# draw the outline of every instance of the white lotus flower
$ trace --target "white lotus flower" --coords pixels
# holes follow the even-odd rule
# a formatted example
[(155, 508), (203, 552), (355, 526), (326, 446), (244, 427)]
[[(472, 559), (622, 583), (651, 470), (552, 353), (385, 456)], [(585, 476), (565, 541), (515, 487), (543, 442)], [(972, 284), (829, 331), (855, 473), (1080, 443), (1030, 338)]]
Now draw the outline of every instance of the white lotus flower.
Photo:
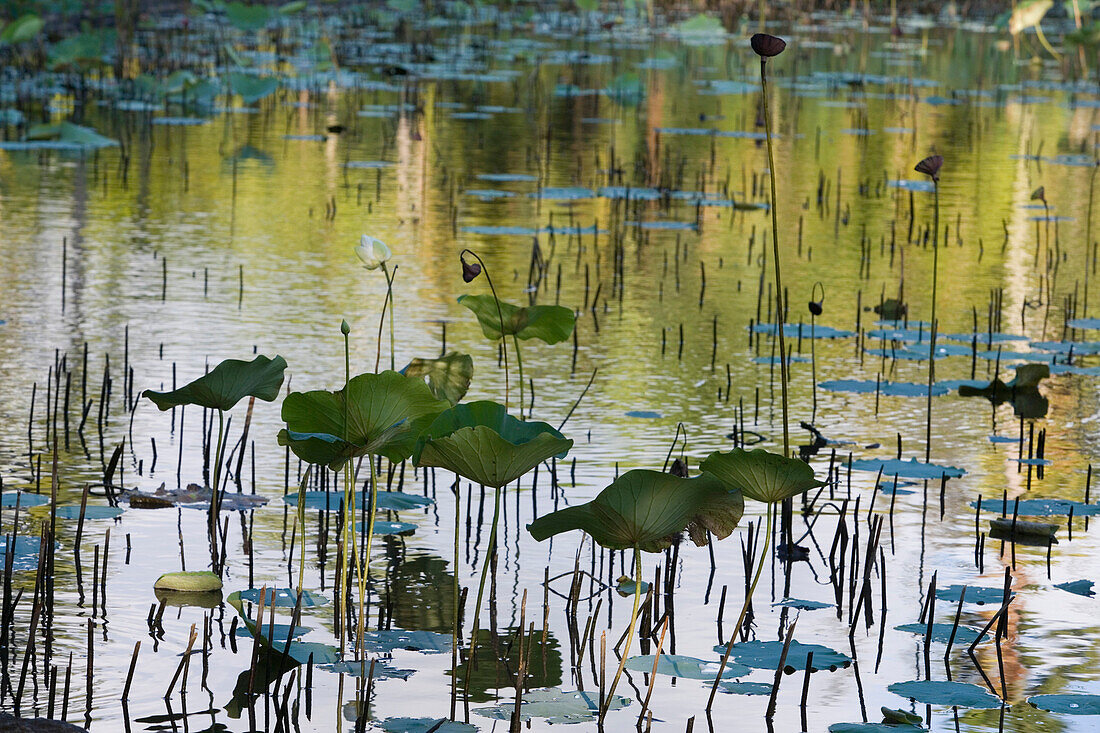
[(392, 257), (392, 252), (388, 246), (380, 240), (366, 234), (362, 234), (360, 244), (355, 247), (355, 252), (368, 270), (373, 270), (379, 268)]

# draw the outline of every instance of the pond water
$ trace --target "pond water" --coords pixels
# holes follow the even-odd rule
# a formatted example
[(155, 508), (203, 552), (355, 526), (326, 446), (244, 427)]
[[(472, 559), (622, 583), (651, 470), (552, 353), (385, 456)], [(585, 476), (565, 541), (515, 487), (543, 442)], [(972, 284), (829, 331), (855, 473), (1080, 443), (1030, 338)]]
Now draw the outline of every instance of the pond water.
[[(530, 20), (478, 10), (484, 18), (413, 18), (391, 36), (392, 16), (313, 17), (263, 37), (225, 30), (215, 18), (165, 19), (171, 64), (209, 54), (223, 31), (242, 61), (282, 77), (278, 91), (239, 111), (204, 111), (200, 124), (152, 124), (201, 114), (172, 104), (137, 112), (133, 92), (90, 77), (82, 98), (52, 88), (60, 79), (4, 74), (0, 98), (36, 112), (74, 104), (75, 120), (122, 144), (91, 151), (0, 149), (0, 466), (3, 532), (36, 537), (49, 511), (8, 505), (14, 490), (49, 495), (53, 441), (59, 442), (57, 504), (79, 506), (84, 485), (97, 484), (119, 444), (122, 485), (147, 491), (203, 482), (203, 416), (198, 408), (162, 413), (139, 393), (185, 384), (224, 359), (281, 354), (289, 364), (283, 393), (343, 386), (342, 318), (349, 322), (352, 374), (453, 350), (472, 354), (476, 368), (468, 399), (504, 399), (497, 352), (456, 296), (488, 292), (484, 277), (463, 284), (457, 254), (468, 247), (483, 257), (503, 300), (575, 308), (576, 341), (522, 344), (532, 417), (562, 428), (576, 442), (568, 457), (505, 489), (497, 568), (483, 616), (507, 639), (528, 623), (529, 688), (600, 691), (600, 633), (612, 648), (629, 621), (632, 600), (585, 578), (573, 622), (566, 601), (575, 566), (611, 583), (631, 571), (629, 554), (600, 552), (579, 532), (536, 543), (523, 528), (541, 514), (589, 500), (624, 470), (662, 467), (681, 422), (687, 435), (673, 450), (694, 470), (708, 453), (733, 447), (732, 433), (783, 450), (775, 338), (750, 326), (774, 321), (767, 159), (749, 23), (732, 35), (688, 34), (628, 17), (606, 29), (595, 16), (537, 12)], [(831, 442), (810, 458), (819, 478), (836, 480), (791, 527), (809, 561), (768, 563), (755, 597), (754, 638), (781, 640), (797, 614), (796, 638), (855, 657), (855, 665), (810, 675), (808, 706), (800, 711), (804, 673), (783, 677), (773, 728), (824, 732), (833, 723), (880, 719), (880, 706), (916, 711), (935, 730), (1088, 730), (1091, 718), (1041, 711), (1026, 700), (1037, 693), (1099, 693), (1097, 600), (1054, 585), (1095, 578), (1099, 543), (1078, 509), (1070, 537), (1062, 515), (1054, 549), (987, 541), (978, 563), (974, 544), (1013, 497), (1085, 501), (1089, 465), (1099, 450), (1096, 333), (1065, 324), (1087, 316), (1096, 256), (1087, 232), (1098, 98), (1094, 85), (1063, 80), (1058, 66), (1017, 59), (993, 27), (909, 19), (895, 39), (887, 22), (818, 15), (779, 29), (789, 49), (770, 63), (781, 257), (791, 331), (791, 441), (810, 443), (809, 421)], [(70, 686), (67, 719), (95, 730), (272, 730), (285, 693), (303, 731), (354, 727), (356, 679), (320, 667), (256, 702), (254, 724), (232, 699), (253, 654), (230, 605), (165, 607), (157, 625), (153, 583), (165, 571), (208, 569), (207, 513), (192, 508), (128, 509), (115, 518), (57, 519), (50, 659)], [(436, 503), (385, 517), (416, 525), (412, 533), (377, 538), (371, 560), (370, 624), (449, 636), (454, 574), (465, 589), (468, 634), (493, 497), (462, 482), (461, 565), (453, 567), (453, 478), (405, 467), (390, 482)], [(277, 443), (281, 400), (254, 404), (238, 485), (271, 501), (256, 510), (226, 513), (224, 591), (297, 585), (301, 541), (283, 493), (295, 490), (302, 466)], [(659, 608), (670, 613), (664, 652), (716, 661), (746, 593), (742, 544), (765, 510), (752, 500), (735, 535), (713, 546), (643, 555), (642, 579), (660, 582)], [(914, 165), (932, 152), (944, 155), (940, 192), (937, 380), (989, 380), (1026, 361), (1056, 363), (1036, 405), (992, 404), (948, 388), (932, 400), (930, 460), (966, 475), (917, 483), (893, 496), (875, 491), (877, 460), (926, 458), (925, 385), (892, 395), (885, 382), (927, 385), (934, 197)], [(930, 584), (996, 588), (996, 601), (963, 604), (960, 623), (980, 629), (994, 616), (1015, 557), (1005, 639), (975, 649), (932, 647), (931, 679), (969, 682), (1006, 696), (1003, 709), (914, 704), (887, 687), (927, 676), (923, 635), (894, 629), (920, 620)], [(376, 655), (412, 676), (374, 674), (368, 712), (371, 720), (449, 716), (450, 654), (383, 648)], [(704, 728), (709, 682), (658, 675), (649, 705), (654, 730)], [(308, 511), (304, 587), (332, 599), (337, 520)], [(485, 731), (508, 726), (477, 711), (514, 701), (514, 670), (495, 670), (488, 651), (470, 690), (470, 723)], [(362, 269), (353, 249), (364, 231), (393, 248), (396, 354), (378, 324), (387, 286), (381, 272)], [(15, 566), (14, 644), (6, 667), (17, 687), (32, 616), (35, 572)], [(768, 695), (717, 695), (711, 728), (728, 731), (731, 715), (762, 731)], [(20, 714), (52, 711), (41, 626)], [(617, 692), (633, 702), (607, 714), (612, 731), (634, 726), (649, 679), (629, 667)], [(868, 587), (872, 623), (850, 617), (874, 516), (884, 521)], [(335, 642), (333, 604), (302, 609), (303, 642)], [(873, 308), (903, 289), (908, 322), (880, 324)], [(848, 543), (837, 588), (828, 562), (842, 507)], [(194, 626), (200, 649), (165, 700)], [(320, 37), (338, 50), (339, 70), (316, 69)], [(786, 596), (844, 606), (807, 611), (772, 605)], [(934, 621), (952, 625), (958, 600), (935, 603)], [(141, 643), (127, 706), (120, 702), (136, 641)], [(230, 446), (240, 440), (246, 405), (231, 412)], [(771, 685), (775, 664), (737, 677)], [(812, 323), (806, 303), (818, 299), (824, 286), (823, 313)], [(1027, 466), (1041, 437), (1047, 466)], [(1020, 337), (989, 344), (992, 330)], [(108, 503), (93, 486), (88, 506)]]

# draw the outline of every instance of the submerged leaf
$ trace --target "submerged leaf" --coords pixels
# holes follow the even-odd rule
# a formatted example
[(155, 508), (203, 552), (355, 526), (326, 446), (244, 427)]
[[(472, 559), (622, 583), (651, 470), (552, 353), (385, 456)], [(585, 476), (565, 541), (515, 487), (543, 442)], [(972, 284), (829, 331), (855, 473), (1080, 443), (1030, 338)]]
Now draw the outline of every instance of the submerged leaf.
[(581, 529), (589, 534), (604, 548), (623, 550), (636, 547), (646, 552), (658, 552), (670, 546), (679, 534), (687, 530), (697, 546), (707, 543), (706, 530), (722, 540), (732, 532), (743, 514), (744, 505), (740, 492), (729, 490), (720, 480), (706, 473), (694, 478), (682, 478), (658, 471), (636, 469), (624, 473), (588, 503), (566, 508), (538, 518), (527, 527), (535, 540), (540, 541), (565, 531)]
[(574, 444), (557, 430), (543, 422), (519, 420), (508, 414), (504, 406), (491, 401), (479, 401), (455, 406), (439, 414), (419, 439), (412, 459), (417, 466), (433, 466), (452, 471), (474, 482), (494, 488), (500, 488), (523, 475), (543, 461), (553, 457), (563, 457)]
[(802, 460), (789, 458), (761, 449), (749, 451), (738, 448), (726, 453), (714, 452), (700, 464), (700, 469), (717, 477), (729, 488), (739, 490), (747, 497), (766, 503), (777, 503), (813, 488), (826, 485), (816, 479), (812, 468)]
[(457, 404), (467, 392), (473, 375), (474, 368), (472, 356), (451, 351), (444, 356), (434, 359), (415, 358), (402, 371), (407, 377), (426, 378), (430, 390), (436, 398), (446, 400), (452, 405)]
[(522, 340), (537, 338), (548, 344), (556, 344), (569, 338), (574, 328), (575, 318), (573, 311), (563, 306), (551, 305), (538, 305), (522, 307), (501, 301), (497, 301), (492, 295), (461, 295), (457, 301), (476, 315), (486, 338), (494, 340), (502, 337), (501, 323), (503, 319), (503, 335), (513, 335)]
[(269, 402), (277, 398), (282, 385), (287, 364), (281, 355), (271, 359), (261, 355), (249, 362), (232, 359), (224, 360), (205, 375), (180, 388), (170, 392), (160, 392), (145, 390), (142, 394), (156, 404), (161, 411), (184, 405), (195, 405), (224, 411), (228, 411), (247, 395)]

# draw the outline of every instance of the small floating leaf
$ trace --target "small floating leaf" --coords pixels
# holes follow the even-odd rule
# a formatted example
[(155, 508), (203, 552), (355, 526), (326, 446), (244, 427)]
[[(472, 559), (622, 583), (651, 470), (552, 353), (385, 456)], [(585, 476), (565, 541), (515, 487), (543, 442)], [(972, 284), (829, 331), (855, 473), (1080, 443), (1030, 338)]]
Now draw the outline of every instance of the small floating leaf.
[[(689, 656), (662, 654), (658, 661), (656, 673), (685, 679), (706, 680), (713, 680), (718, 673), (720, 664), (718, 661), (707, 661)], [(634, 671), (648, 673), (653, 671), (654, 655), (643, 655), (628, 658), (624, 668)], [(751, 669), (745, 665), (727, 663), (722, 678), (740, 677), (750, 673)]]
[[(968, 645), (978, 638), (980, 632), (970, 627), (961, 625), (955, 628), (953, 624), (939, 623), (932, 623), (932, 629), (931, 640), (938, 643), (947, 643), (952, 637), (952, 632), (954, 628), (954, 644)], [(916, 622), (897, 626), (896, 630), (923, 636), (927, 631), (927, 623)]]
[[(793, 639), (788, 650), (784, 669), (786, 673), (805, 669), (808, 652), (813, 652), (813, 671), (829, 670), (834, 672), (839, 668), (847, 668), (851, 663), (851, 659), (845, 655), (824, 646), (813, 644), (801, 644)], [(783, 641), (763, 641), (755, 640), (750, 642), (736, 643), (732, 646), (731, 658), (738, 662), (754, 668), (776, 670), (783, 650)], [(713, 648), (716, 653), (724, 654), (727, 646), (720, 643)]]
[(1100, 715), (1100, 695), (1090, 694), (1043, 694), (1027, 698), (1030, 704), (1042, 710), (1050, 712), (1077, 715)]
[(380, 659), (373, 660), (373, 670), (372, 666), (372, 660), (348, 660), (325, 665), (319, 668), (326, 671), (348, 675), (354, 677), (366, 677), (371, 674), (374, 679), (399, 679), (406, 680), (414, 674), (416, 670), (395, 668), (385, 661)]
[(953, 681), (914, 680), (891, 684), (887, 689), (896, 694), (926, 704), (985, 709), (1001, 708), (1002, 701), (978, 685)]
[(1068, 592), (1087, 597), (1091, 597), (1096, 594), (1092, 589), (1094, 584), (1092, 580), (1082, 579), (1083, 580), (1071, 581), (1055, 584), (1055, 587), (1064, 590)]
[[(85, 519), (93, 520), (106, 519), (115, 519), (123, 513), (123, 509), (119, 507), (115, 507), (98, 505), (86, 505), (84, 513)], [(72, 520), (79, 519), (81, 512), (81, 508), (79, 504), (57, 506), (55, 512), (57, 518), (61, 519)]]
[[(471, 724), (458, 721), (454, 721), (443, 718), (403, 718), (389, 718), (372, 722), (388, 733), (476, 733), (477, 727)], [(375, 668), (376, 676), (378, 671), (378, 664)]]
[(390, 629), (364, 633), (363, 641), (365, 650), (377, 653), (385, 653), (400, 649), (432, 653), (440, 653), (450, 651), (451, 647), (451, 635), (419, 630)]
[[(297, 603), (298, 594), (296, 590), (291, 588), (271, 588), (266, 588), (264, 602), (266, 607), (288, 607), (293, 608)], [(329, 603), (329, 599), (322, 595), (308, 590), (301, 591), (302, 600), (301, 607), (304, 608), (320, 606)], [(229, 597), (237, 596), (240, 600), (259, 604), (262, 588), (252, 588), (233, 594)]]
[(896, 476), (900, 478), (938, 480), (944, 477), (953, 478), (964, 476), (966, 471), (960, 468), (919, 462), (914, 458), (909, 460), (893, 459), (861, 459), (852, 461), (851, 469), (875, 472), (880, 472), (885, 476)]
[(719, 684), (719, 690), (728, 694), (753, 695), (770, 695), (773, 689), (771, 684), (756, 682), (734, 681), (726, 681)]
[(41, 506), (49, 503), (49, 498), (43, 495), (25, 492), (11, 491), (0, 494), (0, 507), (15, 507), (18, 502), (19, 507), (26, 508), (37, 506)]
[[(520, 719), (524, 721), (534, 718), (546, 718), (548, 723), (555, 724), (579, 723), (594, 720), (599, 713), (599, 696), (597, 692), (581, 691), (563, 691), (556, 687), (530, 691), (523, 696), (520, 711)], [(511, 702), (497, 706), (477, 709), (477, 713), (486, 717), (502, 720), (510, 720), (515, 708), (514, 703)], [(629, 704), (629, 699), (616, 695), (610, 700), (604, 702), (607, 710), (618, 710)]]
[(221, 590), (223, 581), (215, 574), (209, 571), (181, 571), (168, 573), (161, 575), (154, 584), (154, 589), (182, 592), (207, 592)]
[(793, 608), (801, 610), (818, 610), (835, 606), (834, 604), (810, 600), (805, 600), (790, 598), (786, 598), (772, 605)]

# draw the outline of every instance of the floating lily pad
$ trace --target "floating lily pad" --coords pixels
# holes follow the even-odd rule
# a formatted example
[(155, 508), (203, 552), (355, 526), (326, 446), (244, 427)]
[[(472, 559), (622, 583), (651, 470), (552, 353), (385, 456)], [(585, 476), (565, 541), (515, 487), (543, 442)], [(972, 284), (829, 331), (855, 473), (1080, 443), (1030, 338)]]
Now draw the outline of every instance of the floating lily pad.
[(380, 659), (374, 660), (373, 673), (371, 667), (372, 660), (349, 660), (323, 665), (320, 669), (335, 673), (344, 674), (354, 677), (366, 677), (372, 674), (374, 679), (399, 679), (406, 680), (414, 674), (416, 670), (408, 669), (402, 669), (391, 666), (388, 662)]
[(449, 652), (451, 648), (451, 635), (419, 630), (411, 630), (389, 629), (364, 633), (364, 648), (368, 651), (378, 653), (391, 652), (398, 649), (431, 653)]
[[(966, 586), (966, 602), (979, 605), (990, 604), (1001, 604), (1003, 597), (1003, 589), (992, 587)], [(957, 604), (961, 596), (963, 585), (956, 584), (937, 589), (936, 594), (937, 599)]]
[(1030, 704), (1042, 710), (1050, 712), (1077, 715), (1100, 715), (1100, 695), (1090, 694), (1043, 694), (1027, 698)]
[[(376, 506), (379, 511), (393, 511), (397, 512), (418, 509), (435, 503), (431, 498), (402, 492), (390, 491), (379, 491), (376, 502)], [(305, 507), (312, 510), (338, 511), (345, 498), (344, 492), (338, 491), (305, 491), (303, 495)], [(366, 492), (353, 492), (353, 499), (356, 509), (361, 509), (367, 496)], [(288, 505), (297, 507), (298, 501), (298, 494), (291, 492), (282, 498)]]
[(0, 507), (15, 507), (17, 503), (22, 508), (26, 508), (45, 505), (49, 503), (49, 498), (43, 495), (25, 492), (16, 492), (11, 491), (0, 494)]
[(770, 695), (773, 689), (773, 685), (767, 683), (739, 681), (724, 681), (719, 684), (719, 691), (729, 694), (750, 695), (764, 696), (762, 695)]
[(786, 598), (772, 605), (777, 606), (786, 607), (809, 611), (833, 607), (834, 603), (829, 603), (817, 601), (792, 598)]
[[(953, 624), (939, 623), (932, 623), (932, 629), (931, 640), (938, 643), (947, 643), (951, 638), (953, 627), (955, 631), (954, 642), (963, 645), (968, 645), (978, 638), (980, 631), (967, 626), (960, 625), (956, 628)], [(927, 633), (927, 623), (916, 622), (897, 626), (896, 630), (923, 636)]]
[(918, 725), (885, 723), (837, 723), (829, 726), (828, 733), (919, 733), (928, 729)]
[[(39, 537), (25, 536), (17, 536), (13, 544), (13, 570), (20, 571), (37, 569), (40, 552), (41, 544)], [(9, 536), (0, 534), (0, 568), (5, 563), (8, 551)]]
[[(815, 644), (802, 644), (792, 639), (785, 662), (784, 672), (789, 674), (795, 671), (805, 669), (807, 654), (812, 651), (814, 656), (812, 672), (825, 670), (834, 671), (840, 668), (846, 668), (852, 663), (850, 658), (827, 647)], [(740, 663), (755, 668), (775, 670), (779, 663), (783, 648), (783, 641), (763, 641), (755, 640), (732, 645), (731, 658)], [(727, 646), (720, 643), (713, 648), (716, 653), (724, 654)]]
[[(854, 336), (854, 332), (821, 325), (816, 325), (813, 329), (813, 338), (822, 339), (848, 338)], [(784, 327), (784, 337), (789, 338), (811, 338), (811, 325), (802, 323), (795, 324), (787, 323)], [(757, 323), (752, 328), (753, 332), (774, 335), (778, 330), (776, 324), (766, 323)]]
[[(1012, 515), (1014, 508), (1019, 516), (1067, 516), (1072, 512), (1075, 517), (1086, 516), (1092, 516), (1100, 514), (1100, 504), (1088, 504), (1071, 500), (1053, 499), (1021, 499), (1018, 504), (1012, 499), (1005, 502), (999, 497), (982, 500), (982, 510)], [(977, 508), (977, 500), (970, 503), (971, 508)]]
[[(599, 713), (599, 693), (586, 691), (563, 691), (558, 688), (547, 688), (542, 690), (534, 690), (524, 695), (521, 703), (520, 720), (525, 721), (535, 718), (545, 718), (549, 724), (565, 724), (589, 722), (595, 719)], [(490, 718), (501, 720), (510, 720), (515, 708), (514, 703), (506, 703), (498, 706), (476, 709), (477, 714)], [(608, 710), (616, 710), (627, 706), (630, 702), (628, 698), (616, 695), (605, 703)]]
[[(454, 721), (443, 718), (403, 718), (390, 718), (371, 722), (388, 733), (476, 733), (477, 727), (471, 724), (458, 721)], [(376, 676), (378, 671), (377, 664), (375, 668)]]
[[(123, 513), (123, 509), (119, 507), (115, 507), (99, 505), (86, 505), (84, 513), (84, 517), (89, 520), (110, 519), (116, 518)], [(79, 518), (81, 514), (81, 506), (78, 504), (56, 506), (56, 517), (59, 519), (74, 520)]]
[(215, 573), (208, 571), (181, 571), (162, 574), (154, 584), (154, 589), (182, 592), (208, 592), (222, 590), (222, 580)]
[(624, 597), (634, 595), (636, 591), (641, 594), (649, 593), (650, 584), (644, 581), (637, 585), (634, 580), (625, 575), (620, 577), (615, 588), (617, 593)]
[[(657, 673), (686, 679), (705, 680), (713, 680), (718, 673), (720, 661), (707, 661), (689, 656), (661, 654), (657, 664)], [(643, 655), (628, 658), (624, 668), (638, 672), (651, 673), (653, 669), (654, 655)], [(727, 664), (722, 674), (723, 678), (741, 677), (750, 673), (751, 669), (743, 664)]]
[[(278, 642), (284, 642), (288, 639), (296, 639), (308, 633), (311, 629), (307, 627), (299, 626), (292, 626), (288, 624), (271, 624), (265, 619), (262, 630), (264, 635)], [(236, 636), (251, 638), (252, 634), (246, 627), (239, 627), (236, 631)]]
[(425, 496), (395, 491), (378, 491), (375, 503), (377, 511), (389, 511), (398, 512), (419, 509), (434, 504), (434, 500)]
[(961, 468), (919, 462), (914, 458), (909, 460), (893, 459), (861, 459), (852, 461), (851, 469), (876, 472), (881, 471), (884, 476), (896, 476), (901, 478), (938, 480), (944, 477), (955, 478), (965, 475), (966, 471)]
[(1083, 580), (1071, 581), (1055, 584), (1055, 587), (1064, 590), (1068, 592), (1087, 597), (1091, 597), (1096, 594), (1092, 589), (1094, 584), (1092, 580), (1082, 579)]
[[(296, 605), (298, 596), (296, 589), (288, 588), (270, 588), (266, 589), (264, 602), (266, 607), (288, 607), (292, 608)], [(315, 607), (329, 603), (329, 599), (322, 595), (308, 590), (302, 590), (301, 608)], [(244, 601), (258, 604), (262, 588), (252, 588), (239, 592), (239, 598)]]
[(628, 417), (650, 419), (656, 419), (661, 417), (661, 413), (653, 411), (635, 410), (633, 411), (628, 411), (623, 414)]
[(550, 200), (577, 200), (595, 198), (596, 194), (590, 189), (582, 187), (549, 187), (541, 189), (537, 192), (530, 194), (530, 196)]
[[(927, 384), (907, 383), (898, 383), (886, 381), (856, 380), (829, 380), (817, 384), (821, 388), (829, 391), (863, 393), (873, 393), (877, 390), (880, 394), (888, 396), (898, 396), (921, 397), (927, 396), (929, 390)], [(932, 394), (936, 396), (948, 394), (950, 388), (938, 383), (932, 385)]]
[(915, 680), (891, 684), (887, 689), (895, 694), (927, 704), (969, 708), (992, 709), (1001, 707), (1002, 701), (978, 685), (953, 681)]
[[(416, 530), (417, 525), (403, 522), (393, 522), (376, 520), (373, 525), (373, 533), (375, 536), (396, 535), (411, 533)], [(358, 521), (355, 525), (355, 532), (365, 532), (367, 529), (366, 524)]]
[[(149, 509), (176, 505), (196, 509), (205, 509), (209, 507), (213, 495), (212, 491), (197, 484), (189, 484), (185, 489), (167, 490), (163, 486), (153, 493), (146, 493), (135, 491), (124, 494), (122, 498), (135, 508)], [(228, 492), (223, 490), (220, 494), (220, 510), (225, 511), (245, 511), (261, 507), (268, 503), (268, 498), (259, 495), (234, 492)]]

